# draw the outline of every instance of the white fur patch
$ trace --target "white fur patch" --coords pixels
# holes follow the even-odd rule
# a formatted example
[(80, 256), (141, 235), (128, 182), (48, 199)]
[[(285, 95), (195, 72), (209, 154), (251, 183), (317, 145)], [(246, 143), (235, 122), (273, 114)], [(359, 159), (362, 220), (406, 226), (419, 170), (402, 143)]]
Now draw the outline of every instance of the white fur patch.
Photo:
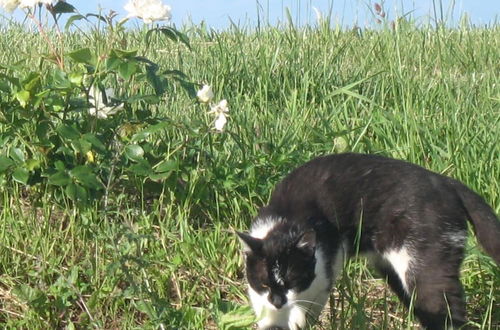
[(332, 280), (328, 277), (325, 266), (326, 262), (325, 257), (321, 250), (317, 249), (315, 253), (316, 260), (315, 271), (315, 277), (312, 283), (306, 290), (297, 293), (291, 290), (287, 293), (287, 302), (282, 308), (278, 309), (269, 302), (268, 297), (268, 292), (261, 295), (256, 292), (249, 286), (249, 294), (252, 305), (259, 320), (257, 324), (260, 330), (273, 326), (288, 328), (291, 330), (297, 330), (305, 327), (308, 316), (317, 317), (326, 303), (328, 298)]
[(402, 283), (404, 289), (409, 296), (411, 293), (409, 289), (407, 277), (407, 273), (410, 266), (412, 262), (412, 258), (410, 254), (408, 249), (404, 246), (397, 250), (391, 250), (384, 253), (383, 256), (392, 266), (395, 271), (399, 277)]
[(282, 218), (269, 217), (267, 218), (260, 218), (258, 219), (253, 223), (250, 231), (250, 235), (255, 238), (262, 239), (264, 239), (268, 234), (276, 225), (282, 221)]
[(344, 266), (344, 264), (347, 258), (348, 245), (347, 241), (343, 241), (336, 253), (336, 254), (333, 260), (332, 267), (332, 281), (335, 281), (336, 279), (340, 274)]
[(279, 266), (277, 261), (275, 265), (272, 269), (272, 272), (275, 280), (278, 284), (283, 285), (284, 283), (284, 281), (280, 274), (280, 271)]

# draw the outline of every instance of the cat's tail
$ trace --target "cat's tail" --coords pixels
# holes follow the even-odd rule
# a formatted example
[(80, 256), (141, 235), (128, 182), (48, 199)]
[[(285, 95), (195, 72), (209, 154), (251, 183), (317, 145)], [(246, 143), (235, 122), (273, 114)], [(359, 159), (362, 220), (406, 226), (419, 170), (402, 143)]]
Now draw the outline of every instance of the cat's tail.
[(469, 220), (473, 226), (474, 230), (479, 242), (485, 251), (495, 260), (498, 265), (500, 265), (500, 222), (491, 207), (478, 195), (465, 186), (458, 182), (454, 181), (454, 185), (459, 196), (467, 212)]

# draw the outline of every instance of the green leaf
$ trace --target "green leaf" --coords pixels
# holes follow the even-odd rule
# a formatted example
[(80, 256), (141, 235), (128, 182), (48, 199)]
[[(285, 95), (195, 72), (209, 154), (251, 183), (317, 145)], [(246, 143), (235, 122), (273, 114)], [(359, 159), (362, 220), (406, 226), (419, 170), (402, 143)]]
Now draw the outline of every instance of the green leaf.
[(80, 138), (80, 132), (75, 128), (71, 126), (63, 124), (62, 124), (56, 128), (57, 133), (62, 137), (65, 139), (70, 140), (74, 140)]
[(90, 17), (94, 17), (98, 19), (107, 24), (108, 23), (105, 17), (101, 15), (90, 13), (85, 15), (86, 18)]
[(46, 140), (48, 137), (49, 130), (51, 126), (49, 121), (39, 121), (35, 129), (35, 133), (39, 140)]
[(64, 162), (63, 162), (59, 160), (58, 160), (54, 162), (54, 166), (57, 170), (62, 171), (64, 171), (66, 168)]
[(165, 172), (169, 172), (180, 169), (179, 168), (179, 163), (175, 160), (164, 160), (154, 166), (155, 172), (160, 173)]
[(90, 151), (92, 144), (84, 139), (79, 139), (77, 140), (73, 140), (71, 143), (72, 148), (77, 152), (84, 154)]
[(167, 79), (164, 77), (157, 75), (157, 70), (158, 69), (153, 66), (148, 65), (147, 67), (146, 65), (146, 76), (147, 80), (154, 89), (157, 96), (159, 96), (163, 94), (166, 90), (167, 84)]
[(97, 176), (93, 173), (91, 168), (85, 165), (81, 165), (76, 167), (69, 171), (69, 175), (75, 179), (85, 187), (92, 189), (98, 190), (103, 188), (102, 183), (98, 180)]
[(144, 155), (144, 151), (142, 147), (138, 145), (134, 144), (130, 145), (127, 145), (125, 148), (125, 156), (129, 159), (136, 162), (142, 160)]
[(5, 73), (0, 73), (0, 78), (3, 80), (9, 81), (10, 83), (18, 89), (22, 89), (20, 81), (18, 78), (8, 75), (4, 74)]
[(156, 173), (150, 174), (149, 177), (151, 180), (156, 181), (156, 182), (165, 180), (169, 178), (173, 172), (171, 170), (170, 172)]
[(71, 13), (76, 11), (75, 7), (70, 4), (66, 2), (60, 1), (59, 1), (53, 6), (52, 10), (53, 14)]
[(67, 89), (72, 87), (71, 82), (68, 78), (66, 73), (62, 71), (55, 69), (52, 76), (53, 80), (53, 84), (55, 88), (60, 89)]
[(147, 161), (143, 160), (129, 167), (129, 170), (136, 175), (141, 176), (145, 176), (153, 175), (154, 173), (150, 165)]
[(79, 49), (69, 53), (68, 56), (78, 63), (82, 63), (86, 64), (95, 65), (96, 61), (96, 59), (93, 55), (90, 49), (91, 48), (82, 48), (80, 49)]
[(73, 84), (77, 85), (81, 85), (83, 81), (84, 77), (84, 74), (80, 72), (71, 72), (68, 76), (69, 81)]
[(168, 121), (163, 121), (156, 124), (152, 125), (133, 135), (131, 140), (134, 141), (140, 141), (144, 140), (150, 136), (151, 135), (158, 132), (162, 131), (171, 125), (172, 124)]
[(28, 170), (22, 167), (18, 167), (12, 174), (12, 178), (17, 182), (26, 185), (27, 183), (29, 178), (29, 174)]
[(68, 197), (72, 200), (76, 202), (84, 202), (88, 199), (88, 194), (85, 188), (79, 185), (74, 183), (71, 183), (66, 186), (65, 192)]
[(117, 57), (122, 58), (128, 58), (126, 59), (134, 58), (137, 54), (138, 51), (136, 50), (132, 50), (130, 51), (126, 50), (114, 49), (110, 52)]
[(124, 60), (112, 54), (106, 61), (106, 69), (110, 71), (115, 71), (123, 62), (124, 64)]
[(49, 95), (51, 91), (50, 92), (49, 88), (38, 93), (36, 93), (33, 99), (33, 108), (38, 108), (44, 99)]
[(160, 33), (164, 35), (168, 38), (176, 42), (181, 42), (188, 47), (189, 50), (191, 50), (191, 46), (190, 46), (188, 37), (184, 34), (171, 27), (159, 27), (161, 28), (156, 28), (149, 30), (146, 34), (146, 42), (148, 46), (150, 42), (150, 37), (151, 33), (155, 32)]
[(40, 74), (36, 72), (30, 72), (27, 77), (23, 80), (23, 86), (24, 90), (30, 91), (36, 87), (39, 83), (41, 78)]
[(137, 72), (138, 67), (136, 62), (134, 61), (129, 60), (120, 64), (118, 68), (118, 72), (123, 79), (125, 80), (129, 80), (132, 76), (133, 74)]
[(29, 91), (23, 90), (21, 90), (14, 95), (20, 104), (23, 108), (27, 105), (30, 99), (30, 95)]
[(100, 141), (98, 137), (91, 133), (87, 133), (83, 135), (82, 138), (92, 144), (92, 145), (97, 151), (101, 152), (105, 152), (106, 150), (106, 148), (104, 144)]
[(6, 82), (8, 81), (0, 80), (0, 91), (2, 91), (6, 93), (10, 93), (10, 87), (8, 83)]
[(24, 153), (21, 149), (17, 148), (12, 148), (9, 153), (9, 156), (15, 161), (19, 163), (24, 163), (25, 159)]
[(81, 15), (77, 14), (79, 15), (73, 15), (70, 17), (68, 19), (65, 25), (65, 30), (68, 30), (74, 22), (79, 20), (87, 18), (85, 16)]
[(5, 172), (6, 171), (12, 166), (14, 165), (14, 162), (9, 158), (5, 156), (1, 155), (0, 156), (0, 174)]
[(36, 159), (29, 159), (25, 162), (25, 166), (28, 170), (29, 171), (33, 171), (38, 168), (39, 168), (41, 163), (40, 160)]
[(65, 172), (59, 171), (54, 174), (50, 176), (49, 175), (48, 182), (49, 184), (57, 186), (65, 186), (71, 183), (71, 179), (69, 175)]

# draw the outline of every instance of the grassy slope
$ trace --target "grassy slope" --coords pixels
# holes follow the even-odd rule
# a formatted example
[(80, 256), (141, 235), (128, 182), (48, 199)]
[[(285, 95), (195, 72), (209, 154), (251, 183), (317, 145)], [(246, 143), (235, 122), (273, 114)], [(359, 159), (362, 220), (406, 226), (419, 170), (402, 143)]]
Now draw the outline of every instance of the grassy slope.
[[(222, 135), (209, 134), (190, 136), (190, 130), (174, 130), (165, 133), (164, 140), (179, 155), (192, 160), (192, 166), (184, 172), (185, 192), (180, 195), (168, 189), (143, 203), (136, 193), (115, 195), (110, 209), (97, 208), (84, 214), (52, 206), (43, 195), (36, 206), (19, 197), (23, 192), (14, 187), (2, 188), (0, 223), (0, 323), (31, 328), (64, 327), (72, 322), (83, 327), (123, 328), (164, 326), (199, 329), (217, 326), (220, 314), (244, 302), (244, 283), (238, 242), (232, 234), (232, 228), (245, 229), (257, 207), (265, 203), (274, 184), (292, 168), (316, 155), (342, 151), (338, 136), (347, 142), (346, 150), (382, 154), (408, 160), (459, 179), (483, 195), (498, 213), (500, 206), (499, 88), (500, 28), (447, 30), (421, 29), (402, 24), (397, 31), (339, 31), (323, 28), (315, 30), (271, 29), (251, 33), (236, 29), (217, 34), (201, 30), (191, 31), (192, 52), (167, 42), (157, 41), (147, 52), (140, 34), (126, 34), (120, 42), (142, 49), (140, 53), (160, 62), (166, 68), (179, 68), (195, 80), (214, 85), (218, 99), (227, 98), (232, 110), (228, 130)], [(348, 264), (321, 327), (328, 328), (330, 323), (343, 328), (381, 327), (394, 328), (411, 327), (411, 318), (362, 260)], [(500, 326), (499, 271), (477, 248), (471, 237), (463, 272), (471, 320), (487, 328)], [(0, 63), (11, 63), (43, 48), (43, 43), (31, 35), (10, 29), (0, 37)], [(200, 109), (182, 91), (173, 91), (157, 112), (194, 127), (201, 120)], [(80, 36), (68, 37), (65, 42), (68, 49), (78, 48), (81, 43), (97, 45), (107, 39), (103, 35), (86, 40)], [(37, 60), (25, 67), (37, 68)]]

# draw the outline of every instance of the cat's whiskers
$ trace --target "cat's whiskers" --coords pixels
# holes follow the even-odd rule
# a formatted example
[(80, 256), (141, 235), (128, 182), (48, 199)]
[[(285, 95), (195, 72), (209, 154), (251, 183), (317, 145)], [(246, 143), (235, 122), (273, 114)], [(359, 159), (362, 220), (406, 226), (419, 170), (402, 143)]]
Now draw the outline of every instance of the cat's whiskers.
[[(293, 303), (298, 303), (296, 302), (303, 303), (307, 303), (311, 305), (323, 306), (323, 304), (313, 301), (307, 300), (303, 300), (303, 299), (301, 300), (294, 300)], [(305, 307), (305, 306), (298, 304), (296, 305), (299, 306), (306, 308)]]
[(315, 319), (316, 315), (308, 306), (304, 306), (299, 304), (293, 305), (299, 310), (304, 313), (304, 315)]

